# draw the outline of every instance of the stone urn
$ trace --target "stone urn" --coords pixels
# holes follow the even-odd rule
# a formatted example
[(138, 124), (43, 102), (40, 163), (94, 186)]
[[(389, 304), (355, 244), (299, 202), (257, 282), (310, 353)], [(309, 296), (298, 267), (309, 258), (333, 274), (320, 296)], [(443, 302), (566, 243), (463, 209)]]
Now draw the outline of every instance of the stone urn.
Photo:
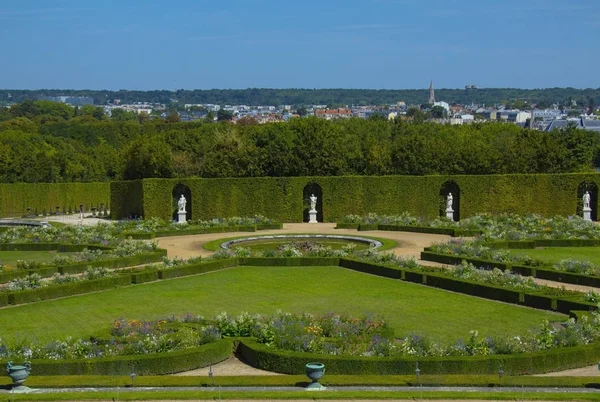
[(28, 389), (23, 384), (26, 379), (30, 373), (31, 369), (31, 366), (29, 362), (26, 361), (24, 365), (15, 365), (14, 366), (12, 362), (8, 362), (6, 366), (6, 372), (13, 382), (13, 390), (17, 391), (23, 389)]
[(312, 382), (305, 388), (308, 390), (321, 390), (326, 389), (318, 381), (325, 373), (325, 364), (316, 362), (312, 362), (307, 364), (306, 365), (306, 375), (310, 378)]

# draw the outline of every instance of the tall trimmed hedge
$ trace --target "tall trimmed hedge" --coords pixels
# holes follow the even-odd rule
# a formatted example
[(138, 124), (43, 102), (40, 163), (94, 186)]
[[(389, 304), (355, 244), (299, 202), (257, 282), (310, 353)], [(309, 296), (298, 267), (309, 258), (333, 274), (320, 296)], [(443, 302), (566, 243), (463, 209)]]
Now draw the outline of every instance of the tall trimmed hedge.
[(110, 183), (106, 182), (97, 183), (22, 183), (0, 184), (0, 212), (2, 217), (17, 216), (23, 216), (29, 207), (32, 214), (36, 211), (41, 214), (45, 209), (47, 213), (55, 212), (57, 205), (62, 213), (63, 209), (79, 210), (80, 203), (88, 210), (92, 207), (98, 207), (100, 203), (109, 204), (111, 197)]
[(137, 180), (135, 181), (116, 181), (110, 183), (110, 213), (112, 219), (122, 219), (136, 216), (139, 217), (143, 216), (143, 199), (142, 182)]
[(445, 182), (452, 181), (460, 187), (460, 216), (464, 218), (479, 213), (538, 213), (546, 216), (575, 214), (580, 201), (577, 196), (578, 187), (583, 181), (600, 183), (600, 174), (593, 173), (577, 174), (543, 174), (455, 176), (376, 176), (298, 177), (226, 178), (216, 179), (195, 178), (179, 179), (145, 179), (140, 182), (120, 182), (111, 186), (113, 192), (118, 190), (119, 195), (112, 194), (111, 203), (115, 218), (128, 216), (135, 211), (146, 217), (172, 218), (172, 192), (177, 183), (190, 187), (192, 199), (188, 206), (191, 210), (192, 219), (208, 219), (216, 217), (263, 215), (285, 222), (302, 222), (304, 209), (308, 206), (308, 201), (303, 199), (305, 186), (314, 182), (322, 187), (323, 221), (334, 222), (349, 214), (365, 214), (369, 212), (384, 214), (396, 214), (407, 211), (414, 215), (432, 218), (439, 216), (440, 191)]

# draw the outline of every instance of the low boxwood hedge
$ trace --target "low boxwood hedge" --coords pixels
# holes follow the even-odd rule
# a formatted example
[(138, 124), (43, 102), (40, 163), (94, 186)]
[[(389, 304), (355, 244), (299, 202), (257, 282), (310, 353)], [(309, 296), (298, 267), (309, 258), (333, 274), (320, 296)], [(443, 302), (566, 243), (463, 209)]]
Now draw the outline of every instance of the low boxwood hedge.
[(17, 278), (21, 278), (35, 273), (43, 277), (49, 277), (58, 272), (58, 268), (55, 266), (47, 266), (42, 268), (34, 269), (19, 269), (15, 268), (5, 272), (0, 273), (0, 283), (4, 283), (8, 282)]
[(600, 287), (600, 277), (557, 270), (550, 267), (537, 267), (506, 263), (497, 261), (486, 260), (464, 256), (451, 255), (429, 251), (423, 251), (421, 254), (421, 259), (431, 261), (452, 265), (460, 264), (463, 261), (471, 263), (476, 267), (481, 268), (498, 268), (504, 270), (508, 269), (512, 272), (524, 276), (531, 276), (537, 278), (566, 283), (595, 287)]
[(158, 272), (158, 279), (166, 279), (179, 277), (200, 274), (237, 266), (238, 262), (237, 258), (227, 258), (229, 259), (218, 260), (207, 262), (203, 262), (196, 264), (182, 265), (169, 268), (160, 269)]
[(278, 230), (283, 228), (283, 223), (279, 222), (280, 223), (262, 224), (258, 224), (256, 225), (256, 229), (257, 231), (264, 230)]
[(336, 257), (296, 257), (292, 258), (278, 257), (238, 257), (238, 264), (245, 266), (320, 266), (339, 266), (340, 259)]
[(390, 267), (378, 264), (374, 264), (362, 261), (355, 260), (347, 258), (341, 258), (339, 262), (339, 266), (356, 271), (394, 279), (404, 279), (402, 273), (404, 271), (396, 267)]
[(158, 271), (156, 270), (145, 270), (147, 271), (143, 271), (135, 272), (130, 274), (131, 280), (131, 284), (138, 284), (150, 282), (159, 280)]
[[(123, 237), (141, 240), (153, 239), (157, 237), (167, 237), (202, 234), (236, 232), (254, 232), (258, 230), (257, 225), (241, 225), (237, 226), (225, 226), (191, 229), (185, 229), (177, 230), (177, 229), (152, 232), (124, 232)], [(278, 229), (281, 227), (274, 227), (274, 229)], [(267, 227), (268, 230), (271, 227)]]
[(502, 270), (510, 269), (510, 264), (502, 262), (486, 260), (476, 258), (472, 258), (458, 255), (452, 255), (433, 252), (428, 250), (421, 252), (421, 259), (423, 260), (436, 262), (444, 264), (452, 265), (456, 265), (461, 264), (462, 260), (472, 263), (474, 266), (479, 267), (498, 268)]
[(42, 300), (46, 300), (75, 295), (113, 288), (119, 286), (125, 286), (131, 284), (131, 277), (128, 275), (120, 275), (122, 276), (105, 278), (94, 280), (88, 280), (44, 287), (40, 288), (7, 293), (8, 303), (14, 305), (28, 303)]
[(255, 339), (245, 338), (240, 341), (237, 351), (250, 365), (260, 369), (288, 374), (304, 374), (306, 362), (317, 361), (324, 363), (328, 374), (367, 375), (385, 375), (414, 374), (417, 361), (422, 374), (497, 374), (500, 364), (508, 375), (537, 374), (568, 369), (596, 363), (600, 357), (600, 344), (555, 349), (543, 352), (508, 355), (473, 356), (417, 358), (365, 357), (322, 355), (288, 351), (280, 351), (259, 343)]
[[(197, 348), (172, 352), (143, 355), (137, 355), (89, 359), (67, 360), (31, 360), (32, 372), (37, 376), (76, 375), (129, 375), (132, 371), (139, 375), (165, 375), (205, 367), (223, 361), (230, 357), (233, 351), (233, 342), (229, 339), (223, 339), (216, 342), (203, 345)], [(1, 361), (0, 365), (5, 366), (6, 361)]]
[(358, 230), (358, 229), (360, 225), (359, 223), (337, 223), (335, 229), (354, 229)]
[(112, 258), (113, 259), (101, 259), (93, 261), (75, 263), (71, 264), (59, 265), (57, 270), (62, 274), (72, 274), (84, 272), (89, 267), (102, 267), (110, 269), (120, 268), (158, 262), (162, 261), (163, 257), (167, 255), (167, 251), (163, 249), (159, 249), (154, 251), (140, 254), (132, 256)]

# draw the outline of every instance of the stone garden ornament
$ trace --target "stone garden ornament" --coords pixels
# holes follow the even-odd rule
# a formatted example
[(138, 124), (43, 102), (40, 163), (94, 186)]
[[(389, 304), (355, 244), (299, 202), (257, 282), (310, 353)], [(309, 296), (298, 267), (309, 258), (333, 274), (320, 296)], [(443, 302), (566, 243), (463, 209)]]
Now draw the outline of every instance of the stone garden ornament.
[(453, 200), (453, 198), (452, 193), (448, 193), (446, 200), (446, 215), (447, 219), (454, 220)]
[(317, 218), (317, 209), (316, 211), (317, 198), (313, 193), (309, 198), (310, 202), (309, 219), (309, 223), (318, 223)]
[(583, 219), (586, 220), (591, 221), (591, 213), (592, 209), (591, 208), (591, 197), (589, 193), (589, 191), (586, 191), (582, 197), (583, 201), (583, 210), (582, 208), (583, 214)]
[(187, 222), (186, 216), (187, 215), (186, 208), (187, 201), (183, 193), (178, 201), (178, 223), (182, 224)]

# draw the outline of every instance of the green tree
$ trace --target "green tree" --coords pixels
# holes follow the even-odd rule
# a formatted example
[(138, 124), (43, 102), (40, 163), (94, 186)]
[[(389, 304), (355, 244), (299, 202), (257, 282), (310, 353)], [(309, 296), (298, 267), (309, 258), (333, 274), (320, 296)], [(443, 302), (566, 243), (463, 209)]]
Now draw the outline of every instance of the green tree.
[(162, 136), (155, 135), (149, 138), (139, 137), (131, 142), (125, 150), (123, 157), (124, 161), (124, 169), (123, 178), (126, 180), (131, 180), (147, 178), (168, 178), (174, 176), (173, 163), (171, 150)]
[(431, 116), (434, 118), (439, 119), (446, 118), (448, 113), (447, 114), (447, 110), (443, 107), (438, 105), (439, 106), (433, 106), (431, 110)]
[(226, 110), (225, 110), (221, 108), (217, 112), (217, 121), (231, 121), (233, 118), (233, 112)]

